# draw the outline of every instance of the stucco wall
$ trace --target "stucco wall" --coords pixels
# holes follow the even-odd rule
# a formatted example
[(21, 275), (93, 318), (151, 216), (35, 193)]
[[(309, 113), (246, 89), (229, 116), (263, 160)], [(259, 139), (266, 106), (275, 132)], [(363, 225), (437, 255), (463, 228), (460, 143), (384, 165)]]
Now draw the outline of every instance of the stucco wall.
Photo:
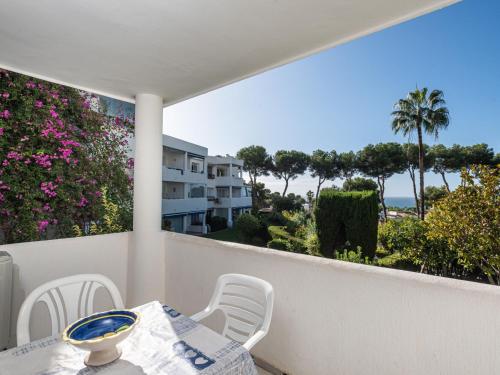
[[(32, 242), (0, 246), (0, 250), (4, 250), (12, 254), (14, 266), (11, 330), (11, 346), (15, 344), (15, 330), (19, 309), (26, 296), (34, 289), (45, 282), (61, 277), (84, 273), (95, 273), (102, 274), (110, 278), (117, 286), (124, 300), (127, 295), (127, 269), (128, 247), (130, 232), (113, 234), (56, 240)], [(31, 326), (33, 330), (39, 332), (45, 332), (42, 326), (48, 324), (47, 319), (43, 319), (37, 324)]]
[(216, 278), (221, 274), (231, 272), (245, 273), (266, 279), (274, 286), (276, 295), (274, 314), (269, 335), (253, 349), (254, 354), (290, 374), (312, 375), (327, 374), (378, 374), (382, 375), (441, 374), (500, 374), (499, 338), (500, 326), (500, 288), (491, 286), (312, 257), (170, 233), (166, 233), (166, 302), (184, 313), (191, 314), (204, 308), (214, 288)]

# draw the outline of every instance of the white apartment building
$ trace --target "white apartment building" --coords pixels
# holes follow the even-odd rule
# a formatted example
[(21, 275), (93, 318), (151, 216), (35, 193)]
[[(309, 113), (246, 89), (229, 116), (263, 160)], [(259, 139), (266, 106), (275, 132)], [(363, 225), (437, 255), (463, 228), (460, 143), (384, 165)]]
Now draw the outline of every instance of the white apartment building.
[(228, 221), (228, 225), (231, 226), (235, 217), (251, 208), (251, 199), (250, 188), (245, 185), (242, 176), (243, 162), (230, 156), (222, 157), (208, 157), (208, 148), (163, 134), (162, 210), (163, 226), (175, 232), (204, 234), (210, 229), (207, 223), (214, 216), (224, 216)]
[(208, 169), (207, 196), (208, 200), (207, 213), (207, 217), (218, 216), (225, 217), (230, 228), (233, 224), (234, 220), (242, 213), (250, 211), (252, 204), (250, 187), (246, 185), (243, 176), (243, 160), (237, 159), (228, 155), (224, 156), (216, 155), (218, 156), (208, 156)]

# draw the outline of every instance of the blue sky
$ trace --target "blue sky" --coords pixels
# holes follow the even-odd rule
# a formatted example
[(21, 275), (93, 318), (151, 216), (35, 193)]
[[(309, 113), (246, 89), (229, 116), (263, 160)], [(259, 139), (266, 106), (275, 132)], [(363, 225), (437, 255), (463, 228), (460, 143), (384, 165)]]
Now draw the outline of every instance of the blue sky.
[[(469, 144), (486, 142), (500, 153), (500, 28), (497, 23), (500, 16), (500, 0), (466, 0), (450, 7), (256, 76), (167, 108), (164, 112), (164, 133), (209, 147), (209, 154), (234, 154), (242, 147), (254, 144), (263, 145), (271, 154), (280, 149), (295, 149), (310, 153), (316, 149), (343, 151), (358, 150), (367, 144), (392, 141), (406, 142), (402, 136), (393, 134), (390, 128), (390, 115), (393, 104), (416, 86), (443, 89), (451, 115), (451, 123), (448, 130), (442, 133), (437, 142), (449, 145), (454, 143)], [(412, 196), (409, 176), (404, 174), (394, 176), (387, 182), (386, 196)], [(314, 189), (316, 181), (307, 176), (303, 176), (292, 182), (288, 191), (303, 194)], [(260, 179), (272, 190), (282, 191), (283, 182), (268, 177)], [(431, 172), (426, 174), (426, 185), (440, 185), (442, 180)], [(456, 175), (449, 178), (453, 186), (459, 181)], [(432, 137), (427, 137), (426, 142), (433, 145), (436, 141)]]

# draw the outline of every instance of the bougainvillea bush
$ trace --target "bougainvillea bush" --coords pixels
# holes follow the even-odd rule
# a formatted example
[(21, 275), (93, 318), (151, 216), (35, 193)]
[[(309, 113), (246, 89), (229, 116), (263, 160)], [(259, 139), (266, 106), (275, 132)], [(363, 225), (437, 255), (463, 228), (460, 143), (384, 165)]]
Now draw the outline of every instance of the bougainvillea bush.
[[(0, 69), (0, 243), (10, 243), (75, 236), (75, 231), (82, 235), (91, 234), (91, 227), (113, 228), (113, 230), (129, 230), (132, 225), (132, 175), (133, 161), (130, 157), (130, 148), (128, 141), (133, 135), (133, 120), (124, 116), (110, 116), (106, 114), (105, 104), (97, 96), (71, 88)], [(103, 225), (103, 219), (110, 205), (117, 208), (117, 214), (113, 216), (115, 223)]]

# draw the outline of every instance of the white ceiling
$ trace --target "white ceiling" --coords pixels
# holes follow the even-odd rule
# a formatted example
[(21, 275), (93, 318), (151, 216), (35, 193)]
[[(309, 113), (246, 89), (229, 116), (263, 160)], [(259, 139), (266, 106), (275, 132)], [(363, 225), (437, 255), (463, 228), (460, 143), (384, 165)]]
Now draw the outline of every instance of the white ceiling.
[(130, 100), (137, 93), (143, 92), (161, 95), (167, 104), (180, 101), (308, 55), (454, 3), (457, 0), (83, 0), (0, 0), (0, 66), (59, 82)]

